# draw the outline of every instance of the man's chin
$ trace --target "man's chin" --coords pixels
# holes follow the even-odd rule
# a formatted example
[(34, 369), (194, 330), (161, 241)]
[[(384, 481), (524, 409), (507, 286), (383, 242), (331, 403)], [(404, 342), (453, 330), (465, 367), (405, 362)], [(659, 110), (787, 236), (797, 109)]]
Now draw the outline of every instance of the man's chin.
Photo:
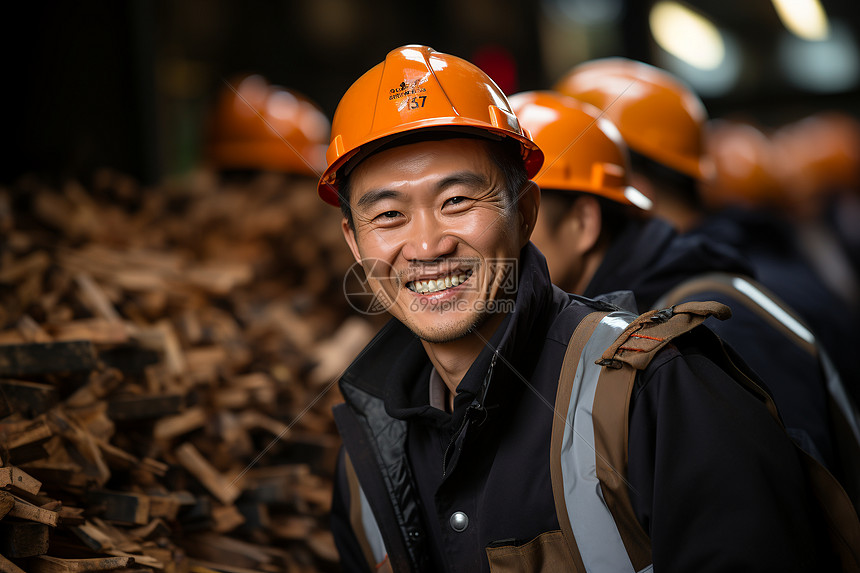
[(459, 321), (442, 325), (427, 326), (423, 326), (407, 323), (407, 327), (419, 338), (423, 341), (435, 344), (441, 344), (454, 342), (460, 340), (473, 333), (478, 329), (488, 320), (488, 314), (479, 314)]

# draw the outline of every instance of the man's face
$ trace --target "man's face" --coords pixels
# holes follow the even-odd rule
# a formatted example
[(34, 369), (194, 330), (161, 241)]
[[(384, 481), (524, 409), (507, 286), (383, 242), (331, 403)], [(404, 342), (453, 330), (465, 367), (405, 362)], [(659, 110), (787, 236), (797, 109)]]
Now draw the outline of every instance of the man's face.
[[(495, 303), (513, 297), (517, 278), (516, 267), (520, 249), (527, 243), (536, 192), (517, 204), (513, 193), (505, 193), (503, 175), (489, 155), (487, 142), (471, 139), (449, 139), (408, 144), (385, 150), (369, 157), (357, 166), (350, 177), (350, 198), (355, 232), (343, 221), (344, 234), (356, 259), (361, 262), (373, 292), (391, 303), (388, 311), (427, 342), (447, 342), (462, 338), (473, 329), (486, 329), (489, 335), (509, 308)], [(520, 214), (525, 207), (530, 212), (524, 217)]]

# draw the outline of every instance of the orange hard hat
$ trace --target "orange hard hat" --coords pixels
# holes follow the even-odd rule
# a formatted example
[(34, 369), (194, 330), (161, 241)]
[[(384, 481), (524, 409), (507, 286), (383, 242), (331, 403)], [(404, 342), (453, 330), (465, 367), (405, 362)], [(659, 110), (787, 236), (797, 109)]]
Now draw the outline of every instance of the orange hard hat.
[(840, 111), (832, 110), (819, 112), (781, 128), (774, 135), (781, 162), (781, 174), (787, 185), (809, 194), (824, 194), (834, 191), (860, 188), (860, 121), (851, 115)]
[(544, 154), (545, 160), (543, 167), (534, 180), (541, 188), (590, 193), (604, 197), (620, 203), (635, 205), (646, 209), (650, 207), (650, 201), (637, 190), (629, 185), (629, 153), (617, 128), (606, 119), (600, 117), (600, 110), (589, 104), (552, 91), (529, 91), (510, 96), (509, 101), (522, 126), (527, 129)]
[(466, 60), (436, 51), (427, 46), (407, 45), (391, 51), (382, 62), (361, 76), (344, 94), (334, 114), (331, 141), (326, 156), (328, 166), (319, 181), (318, 191), (321, 198), (332, 205), (339, 205), (339, 169), (360, 152), (366, 153), (394, 136), (424, 130), (463, 131), (491, 137), (505, 137), (518, 142), (529, 177), (535, 176), (543, 161), (543, 154), (521, 127), (504, 94), (484, 72)]
[(330, 122), (322, 111), (306, 97), (295, 91), (269, 84), (262, 76), (254, 74), (229, 83), (222, 89), (211, 116), (207, 150), (208, 159), (219, 169), (252, 169), (289, 172), (317, 176), (325, 166), (324, 153), (330, 130)]
[(700, 180), (712, 176), (712, 167), (705, 154), (703, 129), (708, 116), (705, 107), (699, 97), (677, 77), (661, 69), (638, 61), (618, 57), (593, 60), (575, 66), (553, 86), (556, 91), (597, 106), (616, 125), (631, 150), (682, 173)]
[(702, 197), (706, 204), (717, 209), (731, 205), (764, 206), (773, 205), (780, 197), (780, 185), (776, 173), (775, 157), (772, 142), (766, 134), (754, 125), (743, 121), (720, 119), (715, 119), (708, 122), (706, 130), (706, 145), (714, 166), (714, 178), (700, 189)]

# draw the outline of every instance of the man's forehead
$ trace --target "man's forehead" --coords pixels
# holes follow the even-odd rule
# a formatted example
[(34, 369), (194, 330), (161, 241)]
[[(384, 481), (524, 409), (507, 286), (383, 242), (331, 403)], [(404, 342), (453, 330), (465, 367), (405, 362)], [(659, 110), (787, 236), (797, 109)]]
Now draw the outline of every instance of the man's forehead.
[(478, 139), (451, 138), (440, 140), (409, 142), (379, 150), (366, 158), (352, 170), (351, 183), (354, 189), (368, 185), (377, 185), (389, 179), (416, 182), (420, 177), (433, 176), (443, 178), (446, 172), (473, 172), (486, 178), (492, 178), (495, 174), (495, 166), (491, 158), (490, 142)]

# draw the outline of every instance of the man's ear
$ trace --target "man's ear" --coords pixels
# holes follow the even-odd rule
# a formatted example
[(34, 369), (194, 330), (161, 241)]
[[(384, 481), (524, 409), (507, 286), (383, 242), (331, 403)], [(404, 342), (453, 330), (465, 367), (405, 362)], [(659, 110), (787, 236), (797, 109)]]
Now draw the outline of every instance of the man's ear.
[(342, 220), (342, 230), (345, 240), (349, 247), (356, 261), (361, 264), (362, 259), (358, 248), (354, 230), (350, 226), (345, 216)]
[(537, 184), (532, 181), (528, 181), (518, 195), (518, 217), (520, 237), (520, 247), (524, 246), (529, 240), (535, 226), (540, 206), (540, 189)]
[(602, 230), (602, 215), (599, 201), (593, 196), (584, 194), (577, 197), (564, 217), (558, 230), (558, 235), (563, 244), (574, 254), (582, 256), (588, 253), (596, 247)]

